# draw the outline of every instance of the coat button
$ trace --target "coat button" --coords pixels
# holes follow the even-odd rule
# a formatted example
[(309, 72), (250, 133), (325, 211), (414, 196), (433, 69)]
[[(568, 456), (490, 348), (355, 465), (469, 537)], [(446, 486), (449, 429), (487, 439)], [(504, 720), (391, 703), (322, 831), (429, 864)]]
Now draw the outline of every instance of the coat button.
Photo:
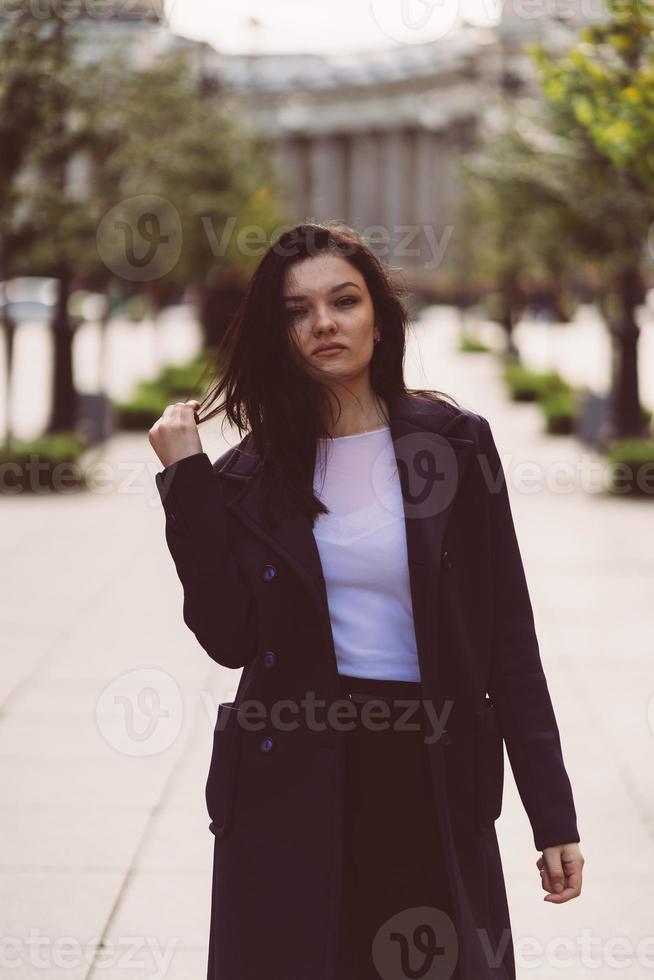
[(445, 569), (452, 569), (452, 562), (450, 554), (446, 549), (442, 554), (442, 564)]
[(273, 738), (267, 735), (260, 743), (260, 750), (263, 752), (270, 752), (273, 748), (275, 743)]
[(264, 666), (267, 668), (273, 667), (276, 663), (276, 654), (272, 651), (266, 651), (263, 658)]
[(263, 568), (262, 573), (262, 578), (266, 581), (270, 581), (277, 576), (277, 569), (274, 565), (270, 564), (266, 564)]

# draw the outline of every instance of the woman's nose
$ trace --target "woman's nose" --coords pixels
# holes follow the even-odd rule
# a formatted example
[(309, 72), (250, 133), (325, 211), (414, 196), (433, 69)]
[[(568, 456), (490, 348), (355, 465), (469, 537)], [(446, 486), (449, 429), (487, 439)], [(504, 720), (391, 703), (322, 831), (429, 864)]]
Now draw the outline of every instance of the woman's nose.
[(335, 320), (331, 311), (327, 308), (318, 308), (315, 313), (314, 320), (314, 325), (317, 330), (323, 330), (328, 329), (335, 325)]

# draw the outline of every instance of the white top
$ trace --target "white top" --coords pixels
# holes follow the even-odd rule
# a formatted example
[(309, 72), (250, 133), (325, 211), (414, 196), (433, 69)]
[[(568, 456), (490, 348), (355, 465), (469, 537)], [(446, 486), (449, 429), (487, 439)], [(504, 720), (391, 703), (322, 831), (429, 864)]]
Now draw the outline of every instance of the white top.
[(390, 428), (386, 427), (355, 435), (319, 439), (314, 474), (314, 491), (330, 510), (329, 514), (318, 514), (313, 530), (324, 574), (335, 649), (339, 672), (352, 676), (415, 681), (420, 680), (407, 559), (406, 531), (401, 489)]

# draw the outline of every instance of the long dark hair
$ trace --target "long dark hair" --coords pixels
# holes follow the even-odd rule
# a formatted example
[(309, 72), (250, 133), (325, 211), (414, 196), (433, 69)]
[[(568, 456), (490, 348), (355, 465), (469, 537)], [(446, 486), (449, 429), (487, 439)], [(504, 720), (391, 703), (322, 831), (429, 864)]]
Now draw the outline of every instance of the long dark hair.
[[(313, 480), (318, 436), (324, 436), (323, 419), (328, 418), (329, 395), (324, 385), (310, 376), (294, 357), (282, 292), (286, 271), (294, 264), (323, 252), (344, 258), (362, 274), (370, 294), (381, 339), (375, 346), (369, 368), (372, 391), (385, 400), (407, 390), (402, 376), (409, 316), (404, 300), (408, 292), (406, 285), (385, 266), (355, 231), (341, 223), (301, 223), (281, 234), (265, 253), (252, 276), (244, 298), (216, 350), (216, 381), (203, 398), (197, 415), (199, 425), (223, 411), (242, 436), (245, 430), (251, 434), (242, 447), (256, 454), (263, 486), (264, 520), (270, 525), (281, 512), (301, 510), (314, 522), (316, 515), (330, 511), (314, 493)], [(443, 400), (450, 397), (441, 392), (418, 389), (413, 391)], [(225, 396), (223, 401), (201, 419), (199, 413)]]

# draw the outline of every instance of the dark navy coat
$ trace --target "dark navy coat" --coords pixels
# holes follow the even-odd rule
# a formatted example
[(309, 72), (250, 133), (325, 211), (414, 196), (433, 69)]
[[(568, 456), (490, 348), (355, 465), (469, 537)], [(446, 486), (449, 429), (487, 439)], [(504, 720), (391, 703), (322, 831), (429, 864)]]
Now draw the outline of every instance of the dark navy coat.
[[(184, 590), (183, 618), (209, 656), (224, 667), (243, 668), (234, 701), (219, 705), (205, 796), (215, 841), (208, 980), (337, 980), (335, 964), (342, 882), (344, 747), (342, 731), (308, 724), (304, 714), (284, 714), (283, 704), (299, 705), (308, 694), (329, 704), (341, 696), (324, 577), (309, 518), (289, 515), (271, 529), (261, 519), (257, 461), (249, 434), (212, 464), (205, 452), (189, 456), (155, 474), (166, 518), (165, 536)], [(530, 600), (500, 459), (487, 420), (471, 411), (405, 391), (388, 400), (391, 433), (402, 487), (413, 611), (423, 691), (439, 712), (450, 702), (445, 732), (428, 746), (432, 785), (454, 907), (457, 969), (462, 980), (509, 980), (516, 975), (504, 879), (495, 826), (502, 807), (504, 744), (537, 849), (579, 840), (575, 809), (556, 720), (541, 661)]]

